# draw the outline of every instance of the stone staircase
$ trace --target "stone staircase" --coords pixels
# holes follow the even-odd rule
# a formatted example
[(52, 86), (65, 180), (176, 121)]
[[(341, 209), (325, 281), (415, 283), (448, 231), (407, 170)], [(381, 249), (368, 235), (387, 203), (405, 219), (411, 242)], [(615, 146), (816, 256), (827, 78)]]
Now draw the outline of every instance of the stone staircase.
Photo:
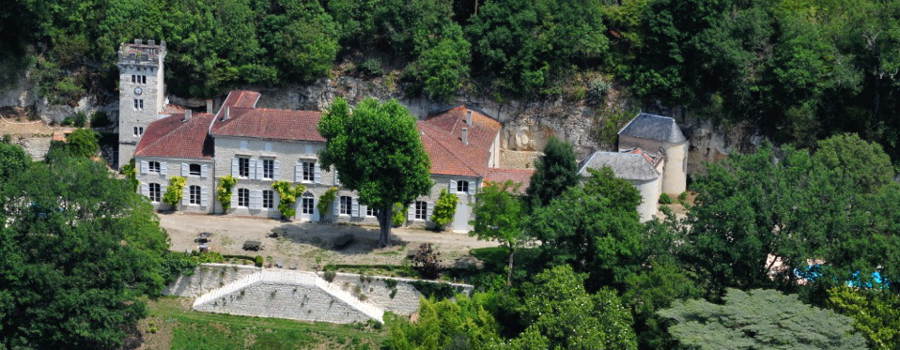
[[(194, 310), (239, 314), (264, 317), (282, 317), (288, 308), (294, 307), (307, 308), (305, 313), (297, 311), (289, 318), (316, 321), (323, 321), (323, 317), (314, 315), (312, 309), (318, 307), (317, 311), (322, 312), (321, 308), (330, 309), (336, 300), (345, 308), (332, 313), (326, 322), (346, 323), (357, 321), (362, 316), (383, 323), (384, 308), (363, 301), (335, 285), (324, 280), (314, 273), (279, 269), (264, 269), (208, 292), (196, 298), (193, 304)], [(290, 289), (291, 287), (295, 293), (299, 287), (304, 294), (303, 302), (291, 300), (286, 302), (274, 299), (278, 292)], [(287, 304), (280, 306), (259, 301), (261, 290), (271, 294), (272, 303), (282, 302)], [(223, 308), (229, 302), (246, 304), (240, 307), (239, 312)], [(247, 297), (258, 299), (251, 301), (244, 301), (244, 292), (248, 292)], [(324, 304), (327, 298), (328, 305), (314, 305), (306, 306), (307, 302)], [(320, 298), (305, 298), (310, 294), (314, 294)], [(347, 320), (341, 319), (342, 315), (346, 315)]]

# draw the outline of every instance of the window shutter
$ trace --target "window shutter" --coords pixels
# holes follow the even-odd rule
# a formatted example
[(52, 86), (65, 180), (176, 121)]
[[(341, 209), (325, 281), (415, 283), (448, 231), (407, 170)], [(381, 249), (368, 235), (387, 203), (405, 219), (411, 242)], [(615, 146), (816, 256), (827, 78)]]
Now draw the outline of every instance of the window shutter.
[(449, 189), (449, 193), (451, 193), (452, 194), (457, 192), (457, 181), (455, 180), (450, 180)]
[(165, 194), (167, 189), (167, 185), (164, 184), (160, 184), (160, 201), (162, 201), (163, 197)]
[(368, 210), (368, 206), (361, 203), (359, 205), (359, 216), (362, 217), (367, 217)]
[(186, 163), (181, 163), (181, 176), (183, 177), (187, 177), (189, 173), (188, 164)]
[(239, 196), (238, 194), (240, 189), (234, 188), (232, 190), (231, 202), (230, 207), (232, 208), (236, 208), (239, 202), (238, 200)]
[(209, 198), (208, 188), (204, 186), (205, 187), (201, 187), (201, 206), (208, 206)]
[(149, 197), (149, 188), (148, 184), (141, 184), (140, 192), (143, 196), (148, 197)]
[(339, 204), (340, 198), (340, 196), (338, 196), (334, 201), (332, 204), (333, 214), (335, 217), (338, 216), (339, 212), (340, 202)]
[(209, 168), (208, 164), (202, 164), (201, 167), (201, 177), (206, 178), (208, 177), (208, 172)]
[(161, 161), (160, 164), (160, 172), (161, 176), (167, 176), (168, 174), (167, 162)]
[(474, 195), (476, 192), (476, 181), (469, 181), (468, 184), (468, 194), (470, 195)]
[(433, 203), (430, 203), (426, 202), (426, 220), (430, 220), (432, 215)]
[(258, 175), (256, 167), (257, 163), (256, 159), (250, 159), (249, 162), (249, 172), (248, 177), (251, 179), (258, 179)]
[(280, 161), (276, 159), (273, 163), (273, 177), (272, 175), (273, 180), (277, 180), (279, 177)]
[(260, 159), (256, 161), (256, 179), (262, 179), (264, 176), (264, 160)]
[(318, 184), (321, 183), (321, 170), (320, 163), (318, 162), (314, 162), (314, 172), (313, 176), (314, 182)]
[(232, 160), (231, 175), (235, 177), (237, 177), (239, 173), (238, 164), (238, 158), (233, 158)]
[(302, 170), (303, 172), (302, 166), (303, 162), (296, 164), (295, 167), (294, 182), (301, 182), (302, 178)]
[(140, 174), (145, 174), (149, 172), (149, 162), (145, 160), (141, 160), (143, 161), (140, 161)]
[(273, 198), (272, 207), (277, 210), (278, 206), (280, 202), (280, 196), (278, 192), (273, 190), (272, 192), (273, 194)]
[(338, 169), (337, 171), (336, 167), (333, 167), (334, 180), (333, 184), (336, 186), (341, 186), (341, 182), (340, 184)]
[(415, 210), (416, 202), (414, 201), (410, 203), (410, 204), (407, 211), (407, 221), (411, 221), (415, 220)]
[(319, 211), (316, 204), (316, 200), (314, 198), (313, 201), (313, 212), (312, 219), (310, 220), (317, 222), (320, 220), (320, 216)]
[(360, 217), (360, 206), (357, 198), (352, 198), (351, 212), (351, 216), (356, 217)]
[(183, 194), (182, 201), (181, 201), (183, 206), (187, 206), (190, 202), (190, 186), (184, 186), (183, 190)]

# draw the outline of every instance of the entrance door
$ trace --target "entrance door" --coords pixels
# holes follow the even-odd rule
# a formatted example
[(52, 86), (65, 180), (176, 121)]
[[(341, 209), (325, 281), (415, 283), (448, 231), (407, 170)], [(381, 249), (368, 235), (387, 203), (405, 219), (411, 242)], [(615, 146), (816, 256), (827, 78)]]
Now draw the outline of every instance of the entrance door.
[(311, 193), (307, 192), (302, 196), (298, 202), (298, 207), (297, 212), (301, 221), (318, 221), (318, 219), (315, 207), (315, 198)]
[(471, 230), (471, 226), (469, 224), (469, 220), (471, 220), (471, 214), (472, 210), (465, 195), (461, 197), (457, 205), (456, 211), (454, 215), (453, 221), (451, 225), (451, 230), (455, 232), (467, 232)]

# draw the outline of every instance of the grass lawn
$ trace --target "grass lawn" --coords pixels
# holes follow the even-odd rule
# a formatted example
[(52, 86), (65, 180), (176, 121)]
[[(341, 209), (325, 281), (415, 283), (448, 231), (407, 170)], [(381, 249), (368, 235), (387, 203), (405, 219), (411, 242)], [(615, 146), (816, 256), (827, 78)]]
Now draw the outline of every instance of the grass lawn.
[(149, 316), (138, 324), (144, 340), (140, 349), (213, 349), (218, 350), (239, 349), (378, 349), (384, 337), (384, 330), (362, 325), (338, 325), (326, 323), (313, 323), (280, 319), (239, 316), (198, 312), (190, 309), (191, 299), (185, 298), (163, 297), (148, 302)]

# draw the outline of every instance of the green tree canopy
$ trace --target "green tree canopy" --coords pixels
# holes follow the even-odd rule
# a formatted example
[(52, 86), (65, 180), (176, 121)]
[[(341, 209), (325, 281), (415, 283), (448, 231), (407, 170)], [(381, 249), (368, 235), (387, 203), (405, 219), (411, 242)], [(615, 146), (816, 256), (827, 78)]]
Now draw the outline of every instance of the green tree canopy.
[(162, 265), (168, 246), (167, 235), (160, 227), (150, 204), (131, 189), (126, 181), (112, 178), (104, 165), (83, 158), (62, 158), (49, 163), (32, 163), (27, 170), (9, 180), (0, 191), (0, 216), (5, 224), (0, 231), (0, 347), (19, 348), (115, 348), (120, 347), (128, 329), (146, 314), (141, 294), (158, 295), (168, 277)]
[(394, 203), (410, 203), (418, 197), (429, 194), (432, 184), (430, 177), (430, 160), (422, 144), (416, 125), (416, 120), (407, 109), (394, 100), (383, 103), (371, 98), (364, 99), (352, 111), (346, 100), (338, 97), (324, 114), (318, 126), (319, 131), (326, 140), (326, 146), (320, 155), (323, 168), (333, 166), (337, 169), (342, 187), (357, 191), (361, 202), (378, 209), (378, 219), (381, 230), (380, 245), (390, 245), (390, 231)]
[(714, 304), (701, 299), (675, 303), (674, 307), (658, 312), (663, 316), (677, 322), (668, 329), (683, 345), (706, 349), (867, 349), (865, 341), (859, 334), (852, 334), (851, 320), (847, 317), (825, 310), (806, 305), (799, 301), (796, 295), (786, 295), (774, 290), (757, 289), (746, 292), (735, 289), (728, 289), (724, 305)]
[(836, 287), (828, 291), (828, 306), (837, 312), (850, 317), (854, 320), (853, 325), (856, 330), (867, 338), (869, 344), (873, 349), (886, 350), (896, 349), (900, 341), (900, 295), (889, 291), (881, 290), (863, 290), (847, 287)]
[(484, 240), (495, 240), (508, 249), (507, 285), (511, 284), (515, 252), (524, 243), (527, 238), (525, 234), (525, 224), (527, 220), (525, 204), (522, 199), (510, 192), (517, 190), (519, 186), (509, 181), (500, 184), (490, 183), (477, 194), (473, 212), (475, 219), (473, 223), (473, 229), (469, 234)]
[(498, 326), (491, 313), (485, 309), (486, 299), (490, 298), (490, 294), (476, 294), (470, 298), (464, 295), (459, 295), (454, 300), (448, 299), (437, 301), (430, 299), (422, 299), (419, 307), (418, 320), (414, 323), (394, 315), (388, 315), (385, 322), (388, 329), (388, 338), (383, 346), (387, 349), (396, 350), (441, 350), (449, 348), (462, 349), (487, 349), (490, 345), (499, 343)]
[(20, 146), (2, 142), (0, 142), (0, 181), (5, 181), (25, 171), (31, 162), (30, 158)]
[(588, 285), (590, 291), (605, 285), (624, 282), (624, 278), (639, 267), (642, 250), (641, 236), (644, 229), (635, 209), (639, 199), (636, 188), (626, 181), (614, 177), (610, 169), (591, 171), (591, 178), (587, 179), (585, 185), (572, 187), (545, 206), (535, 210), (528, 224), (528, 232), (542, 243), (539, 248), (548, 264), (571, 264), (576, 271), (590, 274)]
[(552, 199), (558, 197), (569, 188), (577, 184), (580, 178), (578, 174), (578, 166), (573, 149), (571, 144), (553, 137), (548, 140), (542, 155), (535, 164), (536, 170), (531, 179), (526, 192), (529, 197), (531, 206), (548, 205)]

